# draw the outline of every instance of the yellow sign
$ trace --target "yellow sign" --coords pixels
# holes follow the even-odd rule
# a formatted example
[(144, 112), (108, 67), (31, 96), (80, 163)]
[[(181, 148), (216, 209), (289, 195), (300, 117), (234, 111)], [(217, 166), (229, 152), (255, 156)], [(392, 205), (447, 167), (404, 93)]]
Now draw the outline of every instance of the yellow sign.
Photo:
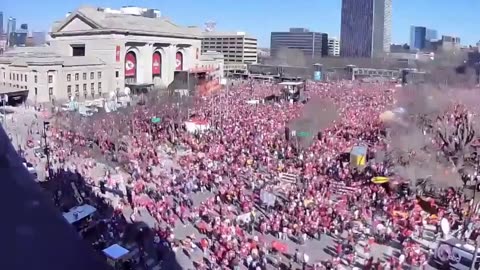
[(359, 167), (365, 166), (366, 161), (366, 157), (363, 155), (355, 155), (351, 157), (352, 165), (352, 166)]
[(389, 182), (389, 178), (387, 177), (379, 176), (381, 177), (374, 177), (370, 180), (374, 183), (377, 184), (382, 184), (387, 183)]

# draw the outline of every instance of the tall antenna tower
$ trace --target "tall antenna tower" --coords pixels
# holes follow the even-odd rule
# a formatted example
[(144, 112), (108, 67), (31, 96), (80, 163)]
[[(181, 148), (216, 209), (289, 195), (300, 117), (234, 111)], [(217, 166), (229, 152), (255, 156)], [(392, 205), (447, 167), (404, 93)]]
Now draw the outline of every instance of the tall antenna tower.
[(211, 32), (215, 31), (216, 26), (216, 22), (212, 20), (209, 21), (208, 21), (204, 24), (205, 26), (205, 32)]

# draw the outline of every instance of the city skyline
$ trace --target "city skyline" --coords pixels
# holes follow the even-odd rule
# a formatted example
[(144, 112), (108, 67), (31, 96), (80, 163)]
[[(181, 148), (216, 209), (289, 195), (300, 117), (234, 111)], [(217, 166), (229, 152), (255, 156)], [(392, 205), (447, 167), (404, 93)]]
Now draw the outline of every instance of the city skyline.
[[(212, 20), (217, 22), (217, 30), (224, 31), (244, 31), (258, 38), (260, 47), (270, 47), (270, 33), (294, 27), (304, 27), (316, 32), (322, 32), (334, 37), (340, 37), (341, 7), (341, 0), (307, 1), (298, 1), (291, 3), (268, 0), (259, 1), (247, 0), (241, 6), (231, 9), (220, 0), (208, 0), (200, 2), (191, 0), (184, 0), (185, 4), (179, 5), (177, 1), (167, 0), (155, 4), (146, 0), (133, 1), (93, 0), (86, 3), (87, 5), (117, 8), (126, 5), (132, 5), (159, 9), (163, 15), (180, 25), (195, 25), (201, 27), (207, 21)], [(430, 0), (425, 0), (420, 2), (411, 0), (393, 0), (392, 25), (392, 43), (399, 44), (410, 43), (410, 25), (417, 25), (438, 30), (439, 35), (450, 35), (462, 37), (463, 45), (474, 45), (480, 39), (480, 35), (477, 36), (474, 25), (470, 22), (475, 21), (475, 12), (480, 6), (480, 2), (474, 2), (467, 0), (458, 0), (454, 4)], [(82, 5), (82, 2), (69, 2), (54, 0), (46, 3), (30, 0), (19, 0), (14, 3), (6, 2), (0, 6), (5, 18), (14, 17), (20, 22), (28, 23), (32, 31), (48, 31), (53, 22), (63, 18), (66, 13)], [(29, 6), (29, 9), (19, 9), (18, 6)]]

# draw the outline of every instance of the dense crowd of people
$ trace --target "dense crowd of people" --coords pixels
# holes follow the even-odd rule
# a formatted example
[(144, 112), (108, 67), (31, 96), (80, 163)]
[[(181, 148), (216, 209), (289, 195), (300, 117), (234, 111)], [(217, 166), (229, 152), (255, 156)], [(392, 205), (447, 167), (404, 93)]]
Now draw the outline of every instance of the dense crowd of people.
[[(147, 210), (156, 221), (155, 231), (157, 238), (167, 242), (175, 250), (181, 249), (191, 256), (201, 250), (206, 260), (195, 260), (195, 269), (265, 269), (268, 263), (279, 269), (292, 269), (298, 264), (305, 269), (335, 269), (341, 265), (360, 266), (364, 269), (401, 269), (406, 264), (419, 267), (427, 265), (429, 253), (416, 239), (426, 230), (440, 231), (440, 221), (445, 218), (454, 230), (460, 228), (461, 238), (477, 233), (474, 228), (462, 231), (467, 215), (470, 220), (478, 219), (460, 192), (454, 189), (445, 190), (443, 203), (430, 199), (418, 199), (415, 195), (398, 187), (412, 179), (401, 179), (389, 165), (389, 161), (375, 158), (377, 152), (387, 152), (391, 146), (385, 134), (385, 124), (378, 118), (381, 113), (395, 106), (394, 93), (402, 90), (389, 84), (363, 84), (355, 82), (317, 83), (308, 82), (304, 99), (317, 98), (336, 104), (338, 117), (317, 134), (309, 134), (310, 138), (298, 138), (287, 127), (301, 115), (306, 102), (247, 102), (282, 93), (274, 83), (239, 83), (227, 92), (195, 99), (184, 115), (176, 104), (134, 106), (126, 113), (110, 113), (68, 124), (64, 123), (65, 116), (58, 116), (58, 121), (52, 120), (49, 128), (51, 169), (49, 175), (66, 185), (80, 177), (65, 177), (61, 170), (77, 172), (85, 183), (76, 186), (89, 185), (100, 195), (100, 185), (124, 195), (118, 200), (105, 199), (116, 210), (106, 228), (110, 231), (121, 231), (124, 227), (118, 220), (124, 208), (132, 208), (131, 222), (138, 218), (141, 209)], [(324, 260), (309, 259), (322, 251), (293, 249), (286, 243), (290, 241), (301, 247), (312, 241), (320, 241), (325, 237), (332, 237), (331, 258)], [(373, 248), (393, 242), (399, 244), (400, 254), (387, 259), (375, 258)], [(365, 166), (351, 164), (349, 154), (353, 146), (364, 146), (368, 149)], [(175, 234), (175, 227), (193, 223), (197, 231), (192, 236), (180, 237)], [(208, 129), (189, 133), (185, 126), (185, 121), (201, 123)], [(204, 200), (196, 204), (191, 198), (194, 193), (211, 194)], [(382, 184), (372, 182), (373, 177), (387, 177), (390, 182)], [(291, 182), (282, 179), (281, 174), (294, 175), (295, 180)], [(115, 164), (108, 169), (97, 170), (100, 164)], [(274, 204), (264, 199), (266, 192), (274, 197)], [(322, 118), (322, 108), (318, 108), (318, 114), (311, 116)], [(157, 117), (162, 121), (151, 121)]]

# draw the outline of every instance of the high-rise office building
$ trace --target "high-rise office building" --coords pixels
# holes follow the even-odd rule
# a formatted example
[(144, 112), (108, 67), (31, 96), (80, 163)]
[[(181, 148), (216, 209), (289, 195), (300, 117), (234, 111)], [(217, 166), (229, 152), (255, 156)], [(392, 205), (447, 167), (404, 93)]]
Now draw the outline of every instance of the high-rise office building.
[(32, 40), (33, 46), (40, 46), (45, 44), (46, 42), (46, 36), (47, 38), (46, 32), (40, 31), (42, 32), (32, 32)]
[(426, 29), (426, 34), (425, 38), (427, 41), (431, 41), (439, 39), (438, 38), (438, 34), (437, 30), (431, 29)]
[(21, 24), (20, 28), (18, 29), (14, 32), (15, 40), (15, 41), (11, 43), (16, 46), (25, 46), (28, 34), (28, 25), (26, 24)]
[(328, 55), (331, 56), (339, 56), (340, 54), (340, 42), (337, 38), (333, 37), (328, 39)]
[(16, 28), (16, 18), (11, 17), (8, 19), (8, 23), (7, 26), (8, 30), (6, 31), (10, 32), (8, 33), (15, 32)]
[(257, 39), (248, 35), (244, 32), (218, 32), (214, 31), (212, 32), (204, 32), (203, 34), (201, 46), (202, 52), (215, 51), (223, 54), (225, 63), (239, 63), (248, 64), (257, 63), (258, 59), (257, 50)]
[(271, 32), (271, 55), (275, 57), (280, 49), (285, 48), (293, 49), (297, 49), (302, 51), (306, 58), (313, 59), (328, 55), (328, 34), (324, 33), (316, 32), (312, 32), (305, 28), (290, 28), (289, 32)]
[(340, 54), (345, 57), (369, 57), (381, 55), (385, 52), (389, 52), (391, 40), (391, 24), (392, 0), (342, 0)]
[(410, 44), (409, 42), (410, 49), (415, 50), (422, 50), (426, 47), (426, 43), (427, 39), (426, 38), (427, 28), (422, 26), (411, 26), (410, 31)]
[(3, 22), (4, 24), (3, 17), (3, 12), (0, 12), (0, 34), (1, 36), (4, 32), (4, 27)]
[(7, 46), (12, 46), (12, 44), (11, 40), (15, 38), (14, 35), (16, 27), (16, 19), (11, 17), (9, 17), (7, 24), (7, 32), (6, 30), (7, 38)]

